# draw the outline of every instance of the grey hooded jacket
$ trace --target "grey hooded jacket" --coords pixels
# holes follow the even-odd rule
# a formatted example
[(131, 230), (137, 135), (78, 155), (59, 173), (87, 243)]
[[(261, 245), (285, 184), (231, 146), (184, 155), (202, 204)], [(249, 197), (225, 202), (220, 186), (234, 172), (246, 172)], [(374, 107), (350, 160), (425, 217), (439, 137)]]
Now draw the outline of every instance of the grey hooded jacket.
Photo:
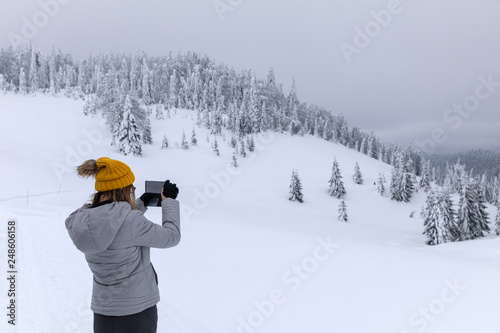
[(156, 274), (150, 260), (150, 247), (165, 248), (176, 246), (180, 240), (180, 222), (179, 201), (167, 197), (162, 203), (162, 226), (147, 220), (143, 214), (147, 209), (140, 198), (136, 200), (136, 210), (132, 210), (128, 202), (114, 202), (92, 208), (90, 204), (85, 205), (71, 214), (66, 220), (65, 225), (74, 244), (83, 253), (94, 276), (91, 309), (95, 313), (111, 316), (123, 316), (138, 313), (158, 303), (159, 299), (159, 290), (157, 285)]

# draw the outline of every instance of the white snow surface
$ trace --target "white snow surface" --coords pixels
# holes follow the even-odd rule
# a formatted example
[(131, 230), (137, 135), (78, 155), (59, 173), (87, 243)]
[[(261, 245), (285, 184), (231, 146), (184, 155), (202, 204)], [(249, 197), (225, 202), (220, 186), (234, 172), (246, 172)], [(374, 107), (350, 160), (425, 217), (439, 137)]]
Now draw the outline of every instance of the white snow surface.
[[(8, 282), (5, 276), (0, 284), (0, 332), (91, 332), (93, 319), (90, 304), (92, 275), (83, 256), (72, 243), (63, 224), (67, 216), (87, 201), (94, 192), (93, 181), (77, 178), (75, 167), (87, 159), (106, 156), (124, 161), (134, 171), (138, 196), (144, 192), (144, 180), (172, 180), (180, 189), (182, 241), (176, 248), (151, 250), (152, 260), (158, 273), (160, 293), (158, 332), (186, 333), (351, 332), (411, 333), (416, 332), (500, 332), (496, 315), (500, 310), (500, 240), (494, 234), (479, 240), (432, 246), (424, 245), (423, 222), (418, 215), (426, 197), (423, 192), (416, 193), (410, 203), (398, 203), (378, 194), (374, 185), (380, 171), (385, 173), (389, 189), (391, 167), (340, 145), (313, 137), (299, 137), (275, 133), (254, 136), (257, 149), (245, 158), (238, 156), (239, 168), (230, 167), (233, 149), (229, 145), (230, 133), (217, 137), (221, 156), (216, 156), (206, 139), (210, 130), (196, 127), (196, 111), (178, 110), (162, 121), (151, 116), (154, 144), (143, 146), (143, 157), (123, 156), (110, 144), (111, 138), (101, 116), (83, 116), (83, 101), (56, 97), (3, 94), (0, 98), (0, 150), (1, 156), (0, 193), (0, 265), (7, 277), (7, 220), (17, 220), (17, 317), (15, 326), (7, 324)], [(337, 220), (339, 200), (328, 195), (328, 182), (334, 157), (339, 162), (347, 194), (345, 199), (349, 224)], [(292, 170), (297, 170), (303, 185), (304, 203), (288, 201), (288, 189)], [(184, 130), (188, 141), (195, 127), (199, 145), (184, 151), (179, 147)], [(365, 183), (357, 186), (351, 179), (356, 161), (360, 166)], [(162, 216), (158, 208), (150, 208), (145, 216), (159, 224)], [(165, 133), (171, 146), (161, 151), (161, 141)], [(488, 206), (492, 218), (496, 211)]]

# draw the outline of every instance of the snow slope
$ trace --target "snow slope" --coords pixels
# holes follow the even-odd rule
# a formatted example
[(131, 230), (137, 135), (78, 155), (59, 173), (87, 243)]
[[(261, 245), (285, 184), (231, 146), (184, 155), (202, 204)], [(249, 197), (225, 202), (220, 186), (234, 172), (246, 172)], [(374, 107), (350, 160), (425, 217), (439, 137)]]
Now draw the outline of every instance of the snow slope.
[[(479, 240), (428, 247), (424, 245), (422, 222), (418, 215), (426, 196), (420, 192), (407, 204), (394, 202), (377, 194), (374, 182), (381, 171), (389, 181), (390, 167), (342, 146), (311, 137), (292, 137), (283, 134), (269, 133), (255, 137), (257, 150), (245, 158), (238, 156), (238, 169), (230, 168), (232, 149), (228, 145), (230, 134), (217, 138), (222, 155), (217, 157), (206, 140), (207, 130), (195, 127), (199, 145), (186, 151), (179, 148), (183, 129), (189, 139), (197, 112), (180, 110), (163, 120), (152, 119), (154, 145), (143, 146), (143, 157), (122, 156), (109, 144), (110, 137), (100, 116), (93, 118), (82, 115), (82, 101), (44, 96), (27, 97), (0, 94), (0, 154), (1, 158), (0, 193), (0, 265), (7, 271), (6, 221), (15, 218), (18, 226), (18, 314), (16, 327), (8, 326), (5, 314), (0, 322), (0, 332), (92, 332), (92, 313), (89, 309), (92, 277), (83, 256), (71, 243), (64, 226), (65, 217), (88, 200), (93, 191), (93, 181), (78, 179), (73, 168), (86, 159), (107, 156), (121, 160), (130, 165), (136, 176), (137, 195), (143, 193), (145, 180), (171, 180), (179, 185), (182, 210), (182, 241), (178, 247), (166, 250), (152, 249), (152, 260), (158, 273), (161, 298), (159, 305), (159, 332), (212, 333), (320, 332), (499, 332), (496, 315), (500, 306), (500, 240), (493, 235)], [(334, 156), (338, 159), (348, 194), (346, 200), (349, 224), (337, 221), (338, 200), (326, 194)], [(289, 202), (288, 189), (292, 170), (298, 170), (304, 189), (304, 203)], [(359, 163), (364, 179), (363, 185), (355, 185), (351, 178), (355, 162)], [(6, 278), (2, 278), (0, 304), (4, 310), (8, 303)], [(160, 210), (151, 207), (146, 214), (149, 219), (160, 222)], [(168, 136), (171, 148), (160, 150), (163, 134)]]

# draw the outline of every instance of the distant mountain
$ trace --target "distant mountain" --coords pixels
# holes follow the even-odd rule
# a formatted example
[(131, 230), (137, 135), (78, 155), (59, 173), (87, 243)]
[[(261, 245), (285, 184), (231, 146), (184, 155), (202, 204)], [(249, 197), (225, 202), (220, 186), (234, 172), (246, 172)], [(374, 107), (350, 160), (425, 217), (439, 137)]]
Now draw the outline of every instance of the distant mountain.
[(436, 154), (429, 156), (429, 158), (434, 166), (439, 167), (443, 172), (446, 168), (446, 163), (453, 164), (459, 160), (461, 164), (465, 164), (466, 171), (470, 172), (471, 168), (474, 175), (480, 175), (486, 174), (488, 178), (492, 178), (500, 176), (500, 150), (495, 151), (478, 149), (465, 152), (446, 154)]

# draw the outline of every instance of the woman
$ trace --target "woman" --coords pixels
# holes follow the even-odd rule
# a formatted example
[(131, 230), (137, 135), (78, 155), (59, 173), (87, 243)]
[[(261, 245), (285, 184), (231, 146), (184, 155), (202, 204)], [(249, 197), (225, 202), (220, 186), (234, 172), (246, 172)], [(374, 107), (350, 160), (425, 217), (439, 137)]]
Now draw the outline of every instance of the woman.
[(150, 261), (150, 247), (165, 248), (176, 246), (180, 240), (180, 224), (179, 203), (176, 199), (179, 189), (167, 180), (161, 192), (162, 226), (150, 221), (143, 215), (147, 208), (144, 204), (153, 194), (147, 193), (143, 194), (140, 199), (135, 200), (134, 185), (135, 176), (125, 163), (105, 157), (94, 160), (88, 160), (76, 169), (81, 177), (95, 177), (95, 192), (92, 202), (73, 212), (66, 220), (65, 224), (73, 243), (83, 253), (94, 276), (91, 308), (94, 313), (94, 333), (155, 333), (157, 326), (157, 310), (156, 305), (159, 301), (159, 293), (157, 275)]

